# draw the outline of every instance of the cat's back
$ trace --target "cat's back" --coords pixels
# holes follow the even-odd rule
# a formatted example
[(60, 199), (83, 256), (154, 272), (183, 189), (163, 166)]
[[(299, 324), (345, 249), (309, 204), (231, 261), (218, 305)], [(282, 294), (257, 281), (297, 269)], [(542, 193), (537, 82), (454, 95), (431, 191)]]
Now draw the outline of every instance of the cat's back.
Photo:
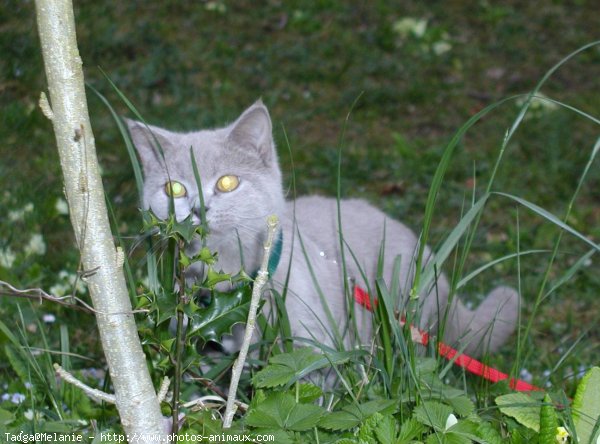
[[(369, 268), (376, 266), (374, 262), (378, 256), (382, 243), (385, 238), (386, 253), (393, 255), (400, 254), (404, 256), (413, 254), (416, 241), (414, 233), (407, 227), (389, 216), (363, 199), (342, 199), (340, 203), (341, 225), (344, 239), (357, 257), (374, 263), (364, 264)], [(336, 198), (317, 196), (306, 196), (287, 203), (287, 220), (293, 220), (294, 214), (299, 232), (303, 239), (309, 239), (316, 244), (326, 253), (338, 255), (339, 249), (338, 211)]]

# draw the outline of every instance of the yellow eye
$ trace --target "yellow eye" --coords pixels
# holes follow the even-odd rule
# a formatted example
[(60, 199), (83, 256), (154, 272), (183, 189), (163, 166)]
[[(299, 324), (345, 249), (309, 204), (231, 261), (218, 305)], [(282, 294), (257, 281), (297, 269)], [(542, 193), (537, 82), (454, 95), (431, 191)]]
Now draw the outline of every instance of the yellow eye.
[(167, 195), (176, 198), (184, 197), (186, 194), (186, 187), (179, 182), (175, 181), (170, 181), (165, 184), (165, 191)]
[(216, 186), (219, 191), (224, 192), (230, 192), (234, 190), (238, 187), (240, 182), (238, 177), (233, 175), (225, 175), (220, 178), (217, 182)]

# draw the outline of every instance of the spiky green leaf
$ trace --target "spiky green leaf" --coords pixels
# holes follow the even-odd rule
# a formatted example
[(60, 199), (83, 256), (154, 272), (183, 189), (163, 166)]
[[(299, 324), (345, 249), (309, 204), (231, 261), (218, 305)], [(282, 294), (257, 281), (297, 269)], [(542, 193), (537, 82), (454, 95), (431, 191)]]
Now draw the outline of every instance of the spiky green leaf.
[(248, 317), (252, 289), (250, 285), (245, 285), (226, 293), (214, 292), (210, 304), (204, 308), (189, 303), (184, 309), (190, 321), (189, 337), (200, 337), (206, 341), (213, 340), (211, 341), (220, 342), (223, 335), (231, 333), (233, 325), (246, 322)]

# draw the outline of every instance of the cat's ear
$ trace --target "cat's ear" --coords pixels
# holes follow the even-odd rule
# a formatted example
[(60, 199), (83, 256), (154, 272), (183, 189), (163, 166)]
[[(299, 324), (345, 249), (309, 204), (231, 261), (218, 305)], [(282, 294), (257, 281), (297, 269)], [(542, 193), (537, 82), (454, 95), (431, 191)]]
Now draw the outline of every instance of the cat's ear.
[(228, 128), (229, 132), (227, 137), (228, 145), (246, 150), (253, 150), (265, 164), (269, 164), (276, 159), (275, 149), (272, 136), (272, 125), (268, 110), (261, 100), (257, 100), (254, 104), (244, 111), (240, 117), (232, 124)]
[(146, 172), (153, 170), (162, 169), (164, 165), (164, 149), (168, 146), (169, 132), (163, 129), (145, 124), (131, 119), (123, 118), (127, 125), (133, 144), (137, 151), (143, 167)]

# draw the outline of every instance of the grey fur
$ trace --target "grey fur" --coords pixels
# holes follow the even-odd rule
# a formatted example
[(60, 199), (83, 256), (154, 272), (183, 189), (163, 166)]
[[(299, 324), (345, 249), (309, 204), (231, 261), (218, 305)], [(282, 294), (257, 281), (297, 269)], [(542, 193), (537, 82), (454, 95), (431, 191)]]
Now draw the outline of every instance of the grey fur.
[[(223, 128), (185, 133), (176, 133), (155, 127), (149, 127), (164, 151), (164, 162), (146, 126), (138, 122), (128, 120), (129, 130), (142, 162), (145, 176), (143, 205), (164, 219), (168, 215), (169, 200), (163, 188), (169, 177), (185, 185), (189, 195), (175, 200), (175, 211), (179, 220), (193, 213), (195, 222), (200, 223), (197, 215), (200, 202), (189, 155), (192, 146), (202, 182), (209, 229), (208, 247), (219, 253), (219, 266), (226, 272), (234, 274), (240, 270), (242, 256), (245, 270), (251, 272), (257, 269), (261, 259), (266, 232), (265, 221), (269, 214), (278, 214), (283, 232), (283, 244), (281, 260), (271, 282), (274, 289), (281, 290), (291, 263), (286, 305), (294, 336), (312, 338), (329, 345), (335, 344), (334, 328), (342, 329), (348, 324), (349, 312), (345, 298), (338, 227), (337, 204), (335, 199), (317, 196), (308, 196), (285, 202), (269, 113), (260, 100), (246, 110), (235, 122)], [(357, 285), (366, 288), (361, 268), (372, 287), (375, 281), (380, 248), (385, 235), (384, 280), (389, 283), (392, 277), (394, 259), (400, 255), (400, 285), (402, 296), (398, 295), (401, 307), (412, 280), (417, 239), (412, 231), (363, 200), (350, 199), (341, 201), (341, 221), (343, 237), (348, 246), (345, 250), (347, 274)], [(475, 311), (469, 311), (457, 297), (453, 298), (444, 330), (444, 340), (474, 355), (497, 350), (514, 331), (520, 303), (518, 294), (512, 288), (500, 287), (492, 291)], [(420, 327), (435, 333), (447, 309), (449, 284), (442, 274), (431, 290), (420, 296)], [(359, 331), (356, 338), (363, 344), (368, 344), (371, 336), (370, 314), (361, 306), (354, 306)], [(224, 194), (215, 189), (216, 181), (223, 175), (237, 175), (241, 183), (236, 190)], [(227, 343), (226, 348), (235, 349), (238, 341), (236, 337)], [(328, 309), (323, 306), (319, 293), (325, 297)], [(344, 340), (348, 346), (350, 336), (346, 335)], [(354, 261), (350, 252), (357, 258), (359, 265)], [(432, 255), (427, 248), (426, 257)]]

